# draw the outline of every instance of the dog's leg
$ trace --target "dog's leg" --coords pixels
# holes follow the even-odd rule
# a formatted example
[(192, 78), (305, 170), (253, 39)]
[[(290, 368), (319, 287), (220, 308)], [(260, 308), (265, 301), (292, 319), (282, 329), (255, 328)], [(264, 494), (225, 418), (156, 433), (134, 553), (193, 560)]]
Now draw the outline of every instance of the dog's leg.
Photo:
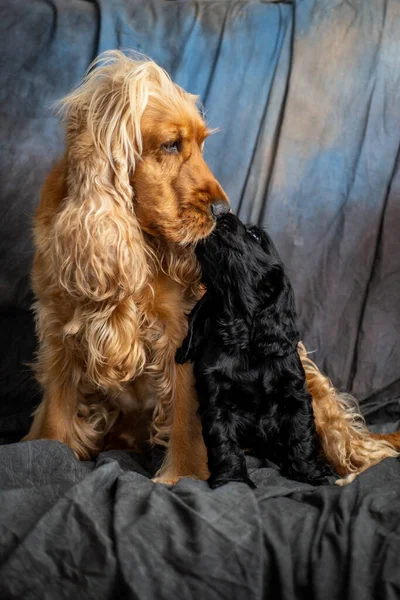
[(207, 455), (202, 435), (200, 419), (198, 415), (198, 404), (197, 397), (195, 392), (193, 370), (190, 364), (176, 365), (176, 393), (171, 437), (165, 460), (154, 481), (168, 484), (173, 484), (183, 477), (189, 477), (204, 480), (208, 478)]
[(335, 475), (329, 465), (318, 459), (318, 442), (313, 413), (311, 396), (306, 391), (302, 394), (297, 393), (297, 397), (293, 397), (287, 400), (291, 403), (296, 402), (298, 405), (296, 411), (292, 411), (290, 420), (284, 428), (284, 438), (283, 442), (286, 447), (285, 458), (283, 465), (283, 470), (284, 474), (291, 478), (316, 485), (318, 484), (327, 483), (325, 477)]
[(34, 418), (29, 432), (22, 440), (27, 441), (42, 439), (48, 439), (57, 440), (70, 446), (79, 459), (88, 459), (99, 450), (99, 441), (98, 436), (89, 423), (77, 416), (77, 389), (71, 386), (59, 386), (52, 384), (47, 387), (44, 397), (34, 414)]
[[(235, 432), (234, 415), (230, 412), (218, 408), (216, 409), (210, 409), (202, 413), (202, 422), (203, 436), (206, 444), (208, 456), (208, 463), (211, 474), (208, 481), (211, 488), (215, 489), (229, 482), (244, 482), (252, 488), (256, 487), (249, 477), (244, 453), (235, 439)], [(211, 406), (213, 403), (213, 397), (209, 398)]]
[[(37, 371), (44, 390), (44, 396), (40, 404), (35, 411), (33, 421), (29, 433), (25, 436), (24, 441), (43, 439), (57, 440), (70, 446), (79, 459), (88, 459), (101, 450), (102, 437), (101, 433), (102, 423), (107, 421), (107, 418), (101, 418), (91, 419), (82, 394), (79, 390), (79, 372), (75, 364), (73, 354), (66, 349), (65, 345), (49, 344), (39, 356)], [(108, 413), (104, 407), (103, 414)], [(82, 413), (78, 413), (81, 407)]]
[(245, 457), (237, 438), (237, 418), (230, 408), (226, 408), (224, 395), (229, 393), (220, 389), (219, 384), (212, 375), (208, 374), (207, 376), (199, 377), (197, 381), (203, 437), (207, 448), (208, 462), (210, 473), (208, 481), (212, 489), (219, 487), (230, 481), (244, 482), (253, 488), (255, 487), (248, 474)]

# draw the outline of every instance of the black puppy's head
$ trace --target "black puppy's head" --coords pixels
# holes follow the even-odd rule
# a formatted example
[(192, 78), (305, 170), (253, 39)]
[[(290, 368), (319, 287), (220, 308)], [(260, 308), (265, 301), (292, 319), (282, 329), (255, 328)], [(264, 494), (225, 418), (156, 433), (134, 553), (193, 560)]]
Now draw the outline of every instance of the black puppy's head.
[(195, 359), (210, 331), (210, 321), (214, 332), (219, 334), (217, 341), (225, 352), (248, 352), (251, 344), (252, 356), (282, 356), (295, 351), (299, 337), (295, 321), (295, 307), (293, 290), (272, 240), (265, 231), (256, 226), (246, 227), (234, 214), (227, 214), (218, 218), (217, 226), (211, 235), (197, 244), (196, 254), (202, 269), (202, 278), (207, 288), (207, 292), (191, 312), (189, 319), (189, 331), (184, 343), (177, 355), (178, 362)]
[(256, 293), (258, 288), (265, 276), (270, 274), (273, 269), (281, 265), (278, 254), (272, 241), (265, 231), (256, 226), (247, 227), (232, 212), (219, 217), (216, 227), (211, 235), (199, 243), (196, 248), (196, 255), (202, 268), (203, 282), (215, 292), (223, 295), (233, 289), (246, 293), (248, 298), (250, 293)]

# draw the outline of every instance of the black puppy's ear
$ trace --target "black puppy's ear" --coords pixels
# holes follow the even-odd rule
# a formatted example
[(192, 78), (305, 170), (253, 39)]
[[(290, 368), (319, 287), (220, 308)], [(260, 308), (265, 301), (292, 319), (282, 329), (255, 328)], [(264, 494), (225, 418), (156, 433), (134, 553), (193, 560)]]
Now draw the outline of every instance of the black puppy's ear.
[[(253, 328), (252, 343), (256, 350), (265, 355), (284, 356), (296, 350), (299, 339), (299, 335), (296, 324), (296, 317), (294, 295), (291, 285), (283, 270), (279, 266), (277, 271), (273, 277), (273, 287), (270, 299), (262, 310), (256, 314), (253, 324)], [(271, 287), (271, 282), (267, 282), (266, 286)]]
[(192, 362), (195, 358), (196, 353), (199, 346), (206, 336), (207, 334), (209, 318), (209, 302), (207, 292), (196, 304), (188, 316), (188, 332), (181, 346), (177, 351), (175, 357), (175, 361), (179, 364), (183, 364), (188, 361)]

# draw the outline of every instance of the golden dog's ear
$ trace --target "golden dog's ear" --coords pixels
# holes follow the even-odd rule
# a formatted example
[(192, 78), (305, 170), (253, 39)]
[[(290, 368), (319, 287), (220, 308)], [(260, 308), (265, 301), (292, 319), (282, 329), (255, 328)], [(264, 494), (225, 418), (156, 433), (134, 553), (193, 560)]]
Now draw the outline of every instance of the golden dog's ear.
[(120, 300), (143, 287), (147, 274), (147, 264), (141, 230), (134, 214), (132, 206), (132, 193), (124, 167), (115, 173), (96, 151), (88, 158), (73, 156), (70, 151), (68, 155), (68, 195), (64, 202), (64, 207), (54, 220), (54, 267), (58, 273), (60, 282), (70, 295), (81, 300), (102, 301), (113, 298)]
[(67, 144), (65, 185), (67, 193), (64, 203), (54, 222), (54, 267), (59, 274), (60, 281), (70, 295), (82, 300), (102, 301), (113, 298), (119, 300), (134, 292), (140, 291), (148, 278), (147, 260), (142, 232), (133, 210), (133, 192), (130, 182), (137, 161), (142, 154), (141, 120), (150, 96), (154, 96), (156, 90), (172, 84), (164, 71), (154, 63), (146, 60), (134, 61), (115, 51), (103, 56), (89, 73), (83, 83), (59, 104), (67, 122)]

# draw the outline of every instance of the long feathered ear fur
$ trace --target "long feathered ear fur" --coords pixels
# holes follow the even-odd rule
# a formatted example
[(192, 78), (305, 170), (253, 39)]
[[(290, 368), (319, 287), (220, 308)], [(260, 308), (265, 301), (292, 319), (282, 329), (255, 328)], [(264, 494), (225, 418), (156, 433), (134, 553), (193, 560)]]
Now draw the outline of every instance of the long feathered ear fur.
[(168, 75), (154, 63), (146, 60), (132, 61), (119, 52), (113, 51), (102, 56), (95, 69), (90, 71), (83, 83), (60, 103), (60, 110), (67, 122), (67, 161), (66, 197), (62, 208), (54, 222), (54, 267), (59, 274), (59, 280), (70, 295), (80, 300), (102, 301), (110, 299), (120, 300), (134, 292), (140, 292), (147, 279), (147, 259), (141, 231), (133, 210), (133, 190), (130, 184), (136, 161), (141, 159), (142, 145), (140, 122), (150, 97), (156, 97), (164, 87), (172, 85)]
[(142, 235), (132, 210), (132, 193), (123, 167), (117, 175), (110, 168), (98, 155), (82, 160), (71, 148), (68, 157), (69, 168), (68, 179), (68, 193), (63, 210), (59, 213), (54, 222), (55, 252), (53, 256), (54, 266), (59, 274), (59, 281), (70, 295), (80, 300), (102, 301), (113, 298), (118, 301), (137, 290), (141, 289), (146, 279), (146, 259), (141, 242)]
[[(286, 354), (296, 350), (299, 339), (299, 335), (294, 318), (295, 312), (295, 305), (294, 294), (289, 281), (286, 276), (282, 274), (283, 267), (277, 264), (271, 271), (266, 279), (265, 285), (274, 290), (274, 296), (268, 304), (255, 317), (252, 330), (252, 340), (255, 347), (258, 351), (266, 355), (284, 356)], [(275, 276), (276, 282), (282, 283), (279, 289), (271, 279)]]

